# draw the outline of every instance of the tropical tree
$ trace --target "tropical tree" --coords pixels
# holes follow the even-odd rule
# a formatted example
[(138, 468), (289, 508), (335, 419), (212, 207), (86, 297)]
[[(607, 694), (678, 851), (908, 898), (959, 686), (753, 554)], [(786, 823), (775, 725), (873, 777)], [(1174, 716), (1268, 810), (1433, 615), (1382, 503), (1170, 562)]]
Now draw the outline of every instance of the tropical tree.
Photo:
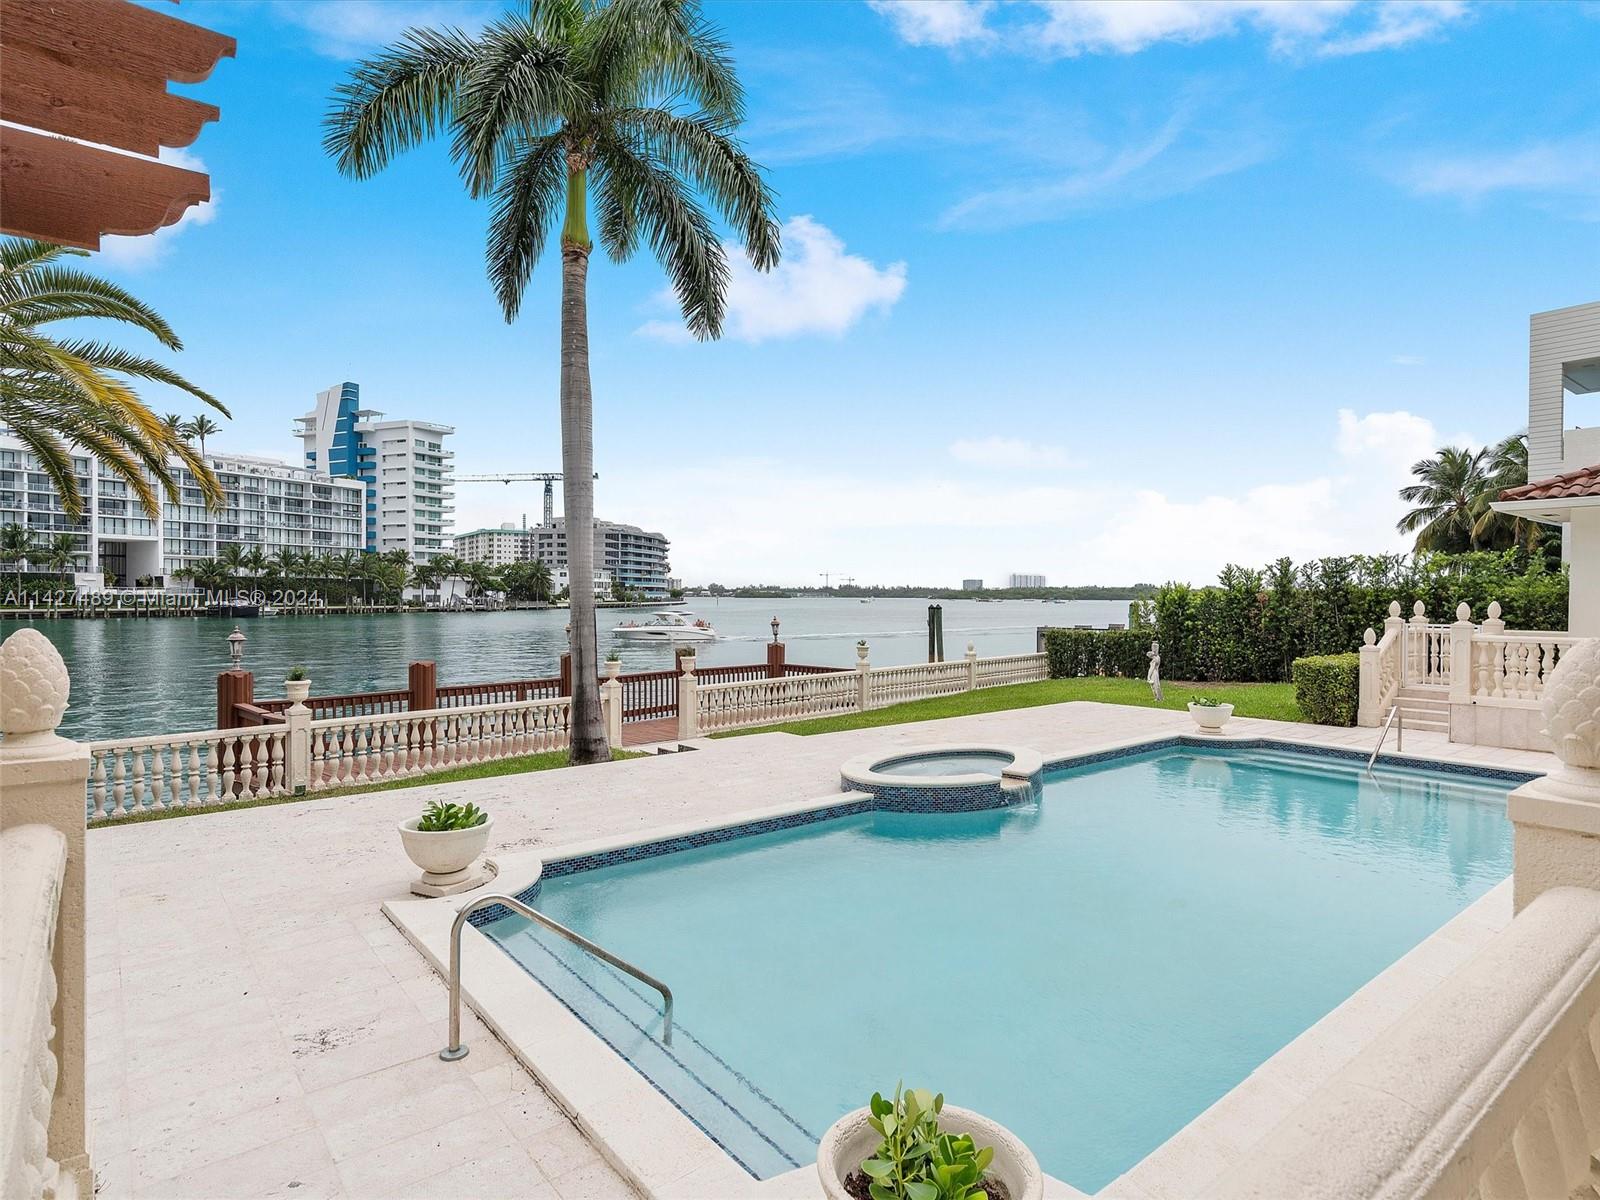
[(241, 545), (234, 543), (230, 543), (221, 546), (216, 557), (219, 564), (228, 572), (230, 584), (246, 570), (247, 553)]
[(197, 590), (208, 592), (221, 592), (229, 588), (230, 576), (227, 568), (215, 558), (206, 557), (197, 559), (174, 572), (175, 577), (192, 582)]
[(1499, 549), (1517, 547), (1533, 549), (1544, 539), (1548, 526), (1494, 510), (1491, 505), (1504, 490), (1526, 484), (1528, 480), (1528, 440), (1526, 432), (1508, 436), (1489, 448), (1486, 453), (1484, 484), (1474, 511), (1473, 535), (1483, 547)]
[(186, 420), (181, 414), (170, 412), (161, 416), (162, 424), (174, 435), (180, 437), (184, 436), (183, 430)]
[(17, 564), (20, 570), (25, 570), (30, 560), (35, 558), (40, 552), (31, 531), (20, 524), (9, 523), (0, 528), (0, 561), (9, 564)]
[(55, 535), (47, 545), (45, 560), (47, 565), (63, 577), (73, 570), (83, 557), (76, 534), (62, 532)]
[(99, 341), (55, 336), (47, 327), (64, 320), (98, 319), (121, 322), (151, 334), (166, 350), (179, 351), (183, 344), (163, 317), (123, 288), (61, 261), (84, 252), (29, 239), (0, 238), (0, 421), (33, 453), (72, 518), (82, 516), (83, 501), (72, 470), (71, 445), (93, 454), (112, 474), (124, 481), (152, 519), (160, 519), (159, 487), (175, 500), (180, 494), (168, 462), (175, 457), (190, 470), (209, 506), (222, 507), (222, 487), (195, 451), (136, 395), (134, 381), (156, 382), (181, 389), (226, 416), (228, 412), (216, 399), (162, 363)]
[(1431, 458), (1419, 460), (1411, 469), (1418, 482), (1400, 489), (1399, 497), (1414, 507), (1397, 522), (1399, 532), (1417, 532), (1415, 550), (1420, 551), (1442, 551), (1477, 550), (1480, 544), (1474, 531), (1487, 479), (1484, 462), (1488, 452), (1482, 449), (1475, 451), (1454, 447), (1443, 447)]
[[(719, 335), (725, 311), (729, 264), (703, 201), (722, 212), (756, 269), (769, 270), (779, 259), (779, 236), (771, 191), (733, 134), (743, 119), (743, 94), (725, 44), (691, 0), (530, 0), (525, 9), (503, 16), (474, 36), (455, 29), (411, 30), (389, 49), (357, 65), (338, 90), (326, 123), (325, 145), (345, 175), (368, 179), (398, 154), (436, 135), (450, 133), (452, 156), (472, 197), (494, 197), (487, 243), (488, 272), (507, 322), (516, 318), (528, 279), (560, 215), (561, 300), (560, 403), (569, 565), (574, 579), (593, 578), (593, 443), (587, 312), (591, 190), (599, 239), (613, 262), (627, 260), (644, 241), (667, 271), (692, 334), (705, 339)], [(610, 757), (599, 704), (596, 611), (591, 589), (580, 586), (571, 605), (573, 763), (590, 763)]]
[(301, 557), (290, 547), (284, 546), (268, 558), (267, 567), (269, 574), (280, 579), (286, 583), (296, 577), (301, 568)]
[(241, 566), (254, 577), (258, 578), (264, 574), (268, 567), (268, 558), (259, 546), (253, 546), (243, 554)]
[(200, 457), (204, 461), (206, 450), (206, 437), (221, 431), (221, 426), (202, 413), (183, 423), (180, 430), (184, 436), (198, 441)]

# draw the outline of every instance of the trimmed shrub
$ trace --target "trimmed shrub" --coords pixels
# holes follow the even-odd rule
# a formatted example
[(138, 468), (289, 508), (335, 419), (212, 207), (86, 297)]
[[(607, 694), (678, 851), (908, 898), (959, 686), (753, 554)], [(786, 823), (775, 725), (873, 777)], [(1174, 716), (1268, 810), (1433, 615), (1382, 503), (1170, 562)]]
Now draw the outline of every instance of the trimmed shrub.
[(1143, 678), (1148, 670), (1147, 652), (1151, 638), (1150, 633), (1138, 631), (1047, 629), (1044, 636), (1050, 677), (1055, 678), (1098, 676)]
[(1358, 708), (1360, 657), (1358, 653), (1297, 658), (1291, 666), (1297, 704), (1305, 720), (1323, 725), (1352, 726), (1356, 723)]

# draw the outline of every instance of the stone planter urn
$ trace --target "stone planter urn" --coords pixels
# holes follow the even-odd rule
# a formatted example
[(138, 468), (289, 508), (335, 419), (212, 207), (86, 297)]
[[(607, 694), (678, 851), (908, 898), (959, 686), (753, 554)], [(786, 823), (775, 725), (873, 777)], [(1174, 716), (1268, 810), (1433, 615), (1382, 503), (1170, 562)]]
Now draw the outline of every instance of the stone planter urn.
[(415, 894), (430, 896), (450, 895), (478, 886), (489, 877), (486, 871), (472, 869), (486, 848), (493, 825), (492, 817), (479, 825), (464, 829), (437, 831), (421, 831), (416, 829), (421, 817), (414, 817), (399, 823), (398, 828), (406, 854), (423, 873), (411, 886)]
[(307, 678), (298, 680), (285, 680), (286, 698), (293, 704), (301, 704), (308, 700), (311, 683)]
[[(939, 1130), (954, 1134), (969, 1134), (978, 1147), (991, 1146), (995, 1154), (986, 1174), (1004, 1184), (1012, 1200), (1044, 1200), (1044, 1177), (1033, 1153), (1007, 1128), (977, 1113), (946, 1104), (939, 1115)], [(852, 1200), (844, 1182), (874, 1151), (882, 1140), (868, 1122), (871, 1114), (865, 1107), (846, 1114), (830, 1127), (819, 1145), (817, 1165), (821, 1184), (828, 1200)]]
[(1187, 707), (1190, 714), (1200, 732), (1213, 735), (1220, 734), (1227, 722), (1231, 719), (1234, 709), (1233, 704), (1201, 705), (1190, 702)]

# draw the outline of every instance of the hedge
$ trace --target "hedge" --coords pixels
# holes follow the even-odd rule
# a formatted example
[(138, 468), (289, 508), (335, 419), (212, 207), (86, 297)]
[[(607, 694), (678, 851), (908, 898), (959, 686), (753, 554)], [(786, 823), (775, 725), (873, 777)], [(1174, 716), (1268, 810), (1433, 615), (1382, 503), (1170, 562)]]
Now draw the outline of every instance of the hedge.
[(1164, 584), (1153, 597), (1133, 604), (1132, 623), (1147, 643), (1153, 636), (1161, 642), (1163, 677), (1180, 680), (1277, 682), (1289, 679), (1296, 658), (1351, 652), (1360, 646), (1365, 628), (1381, 630), (1391, 601), (1398, 601), (1408, 617), (1417, 599), (1433, 621), (1451, 622), (1457, 603), (1468, 602), (1475, 620), (1483, 620), (1490, 601), (1499, 601), (1508, 627), (1537, 630), (1564, 629), (1567, 621), (1567, 574), (1509, 551), (1475, 554), (1327, 558), (1298, 566), (1283, 558), (1262, 570), (1229, 565), (1214, 586), (1196, 587), (1181, 583)]
[(1304, 657), (1295, 660), (1291, 666), (1297, 704), (1305, 720), (1322, 725), (1354, 726), (1358, 713), (1360, 657), (1358, 653)]
[(1146, 655), (1151, 638), (1147, 632), (1062, 629), (1048, 629), (1044, 634), (1049, 673), (1052, 678), (1103, 676), (1143, 678), (1149, 669)]

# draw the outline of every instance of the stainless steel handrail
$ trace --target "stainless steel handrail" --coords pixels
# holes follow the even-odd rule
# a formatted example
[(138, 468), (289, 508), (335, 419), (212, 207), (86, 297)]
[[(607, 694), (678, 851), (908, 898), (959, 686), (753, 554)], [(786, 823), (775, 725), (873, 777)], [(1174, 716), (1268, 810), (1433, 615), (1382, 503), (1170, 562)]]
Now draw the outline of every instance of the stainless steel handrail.
[(1397, 702), (1391, 709), (1390, 715), (1385, 722), (1377, 742), (1369, 758), (1366, 769), (1371, 772), (1382, 746), (1392, 725), (1397, 725), (1397, 751), (1403, 752), (1403, 711)]
[(509, 895), (490, 894), (475, 899), (463, 907), (455, 917), (451, 931), (449, 975), (450, 1044), (438, 1054), (445, 1061), (456, 1061), (466, 1056), (469, 1050), (461, 1043), (460, 1030), (461, 983), (461, 933), (471, 914), (490, 905), (499, 904), (563, 937), (574, 944), (658, 991), (664, 1002), (663, 1044), (671, 1045), (673, 1013), (673, 995), (667, 985), (584, 937)]

